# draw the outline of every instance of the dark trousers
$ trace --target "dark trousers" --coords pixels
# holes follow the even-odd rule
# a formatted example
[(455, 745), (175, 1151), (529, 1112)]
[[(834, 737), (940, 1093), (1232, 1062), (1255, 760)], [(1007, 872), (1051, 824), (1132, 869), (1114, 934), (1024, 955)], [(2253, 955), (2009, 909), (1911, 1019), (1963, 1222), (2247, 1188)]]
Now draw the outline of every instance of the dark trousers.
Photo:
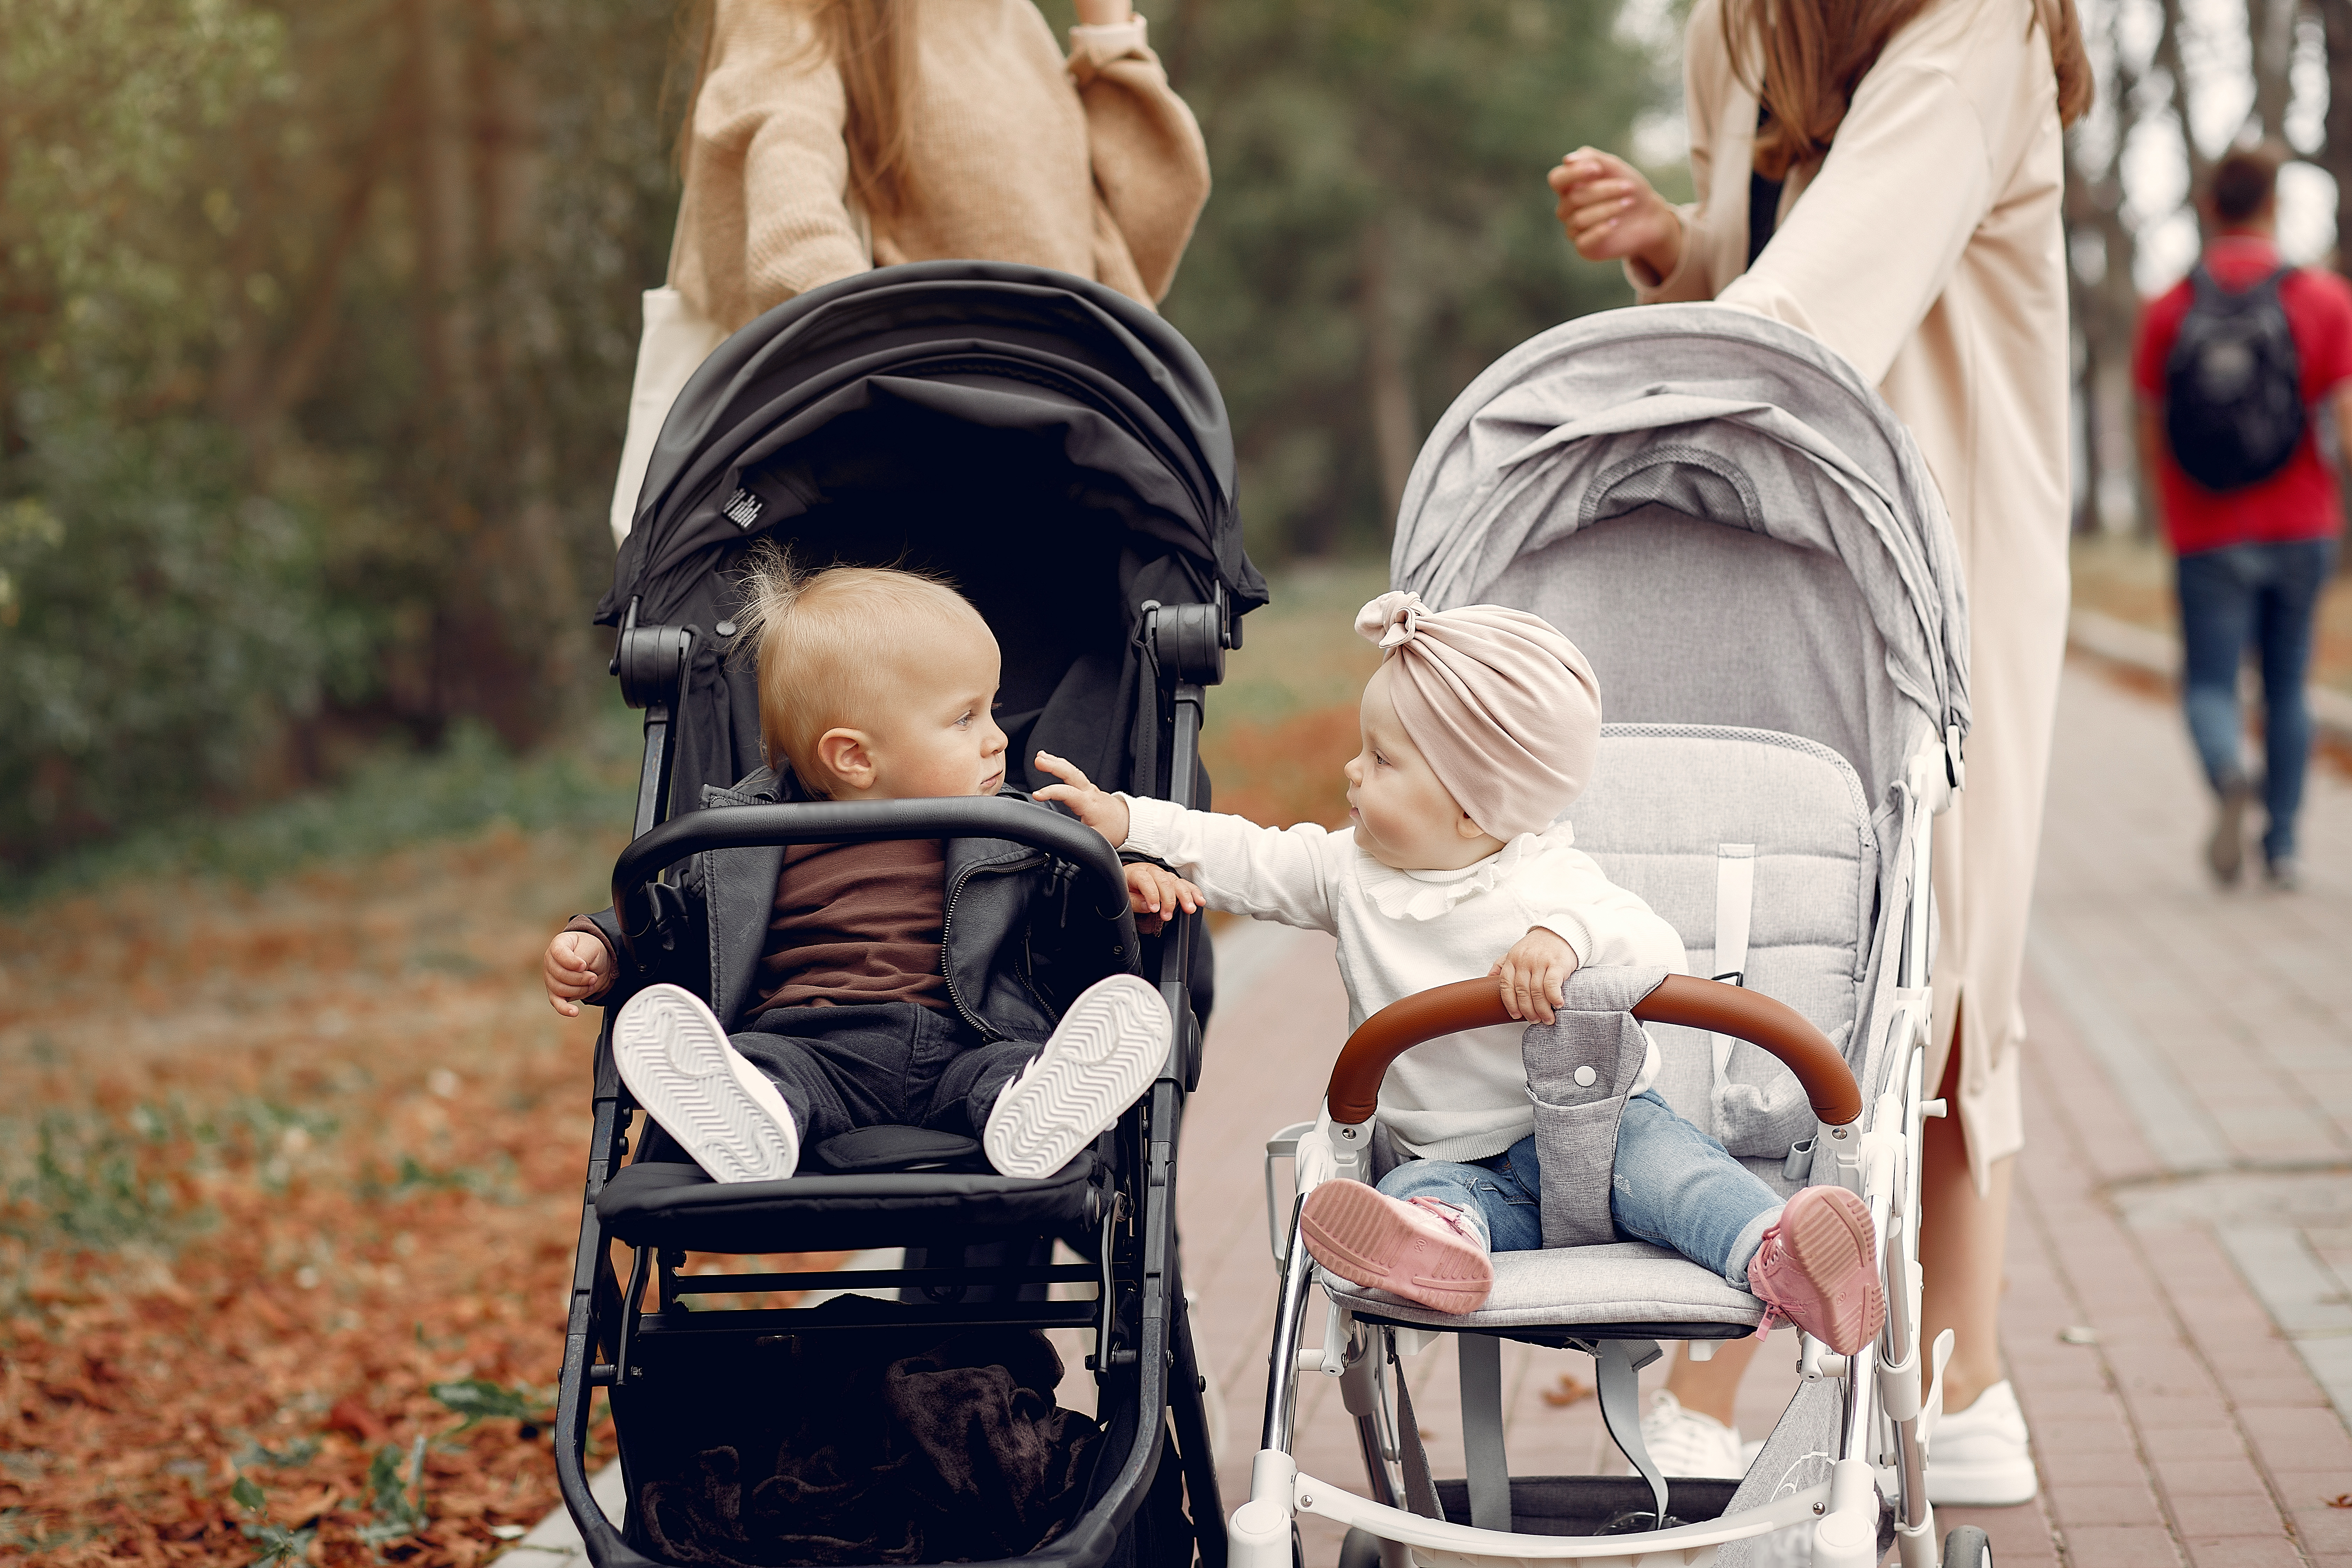
[(2305, 691), (2315, 609), (2336, 559), (2333, 539), (2282, 543), (2248, 543), (2194, 552), (2178, 559), (2177, 583), (2184, 647), (2183, 698), (2188, 722), (2209, 781), (2218, 792), (2243, 779), (2238, 671), (2250, 644), (2257, 652), (2263, 693), (2267, 826), (2263, 847), (2267, 859), (2292, 857), (2312, 732)]
[(803, 1150), (854, 1129), (887, 1125), (920, 1127), (980, 1137), (998, 1093), (1042, 1048), (1036, 1042), (986, 1042), (955, 1014), (909, 1002), (870, 1005), (777, 1008), (757, 1016), (747, 1031), (730, 1036), (731, 1044), (776, 1084), (798, 1121)]

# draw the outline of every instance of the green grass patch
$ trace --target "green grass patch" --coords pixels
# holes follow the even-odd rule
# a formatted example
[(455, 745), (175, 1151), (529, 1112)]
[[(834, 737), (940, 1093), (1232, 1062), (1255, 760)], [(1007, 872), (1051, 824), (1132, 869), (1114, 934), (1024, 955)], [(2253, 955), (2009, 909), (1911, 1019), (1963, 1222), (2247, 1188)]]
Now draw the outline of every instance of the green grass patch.
[(226, 817), (193, 815), (134, 830), (112, 840), (69, 852), (27, 874), (0, 869), (0, 900), (17, 907), (127, 879), (196, 876), (223, 878), (255, 886), (311, 862), (374, 856), (420, 843), (468, 837), (499, 822), (528, 831), (565, 826), (625, 827), (633, 804), (640, 745), (637, 716), (614, 702), (565, 745), (518, 755), (478, 723), (454, 726), (442, 747), (427, 752), (387, 747), (339, 783)]

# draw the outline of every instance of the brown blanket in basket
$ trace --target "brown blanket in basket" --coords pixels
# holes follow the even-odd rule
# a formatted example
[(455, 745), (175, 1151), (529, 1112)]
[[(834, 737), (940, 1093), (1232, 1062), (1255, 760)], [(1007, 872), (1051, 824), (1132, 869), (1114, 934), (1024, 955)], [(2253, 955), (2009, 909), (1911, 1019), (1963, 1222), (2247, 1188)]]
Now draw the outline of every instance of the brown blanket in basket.
[(675, 1563), (724, 1568), (775, 1568), (779, 1565), (987, 1560), (1024, 1554), (1052, 1538), (1080, 1510), (1088, 1455), (1100, 1432), (1088, 1416), (1055, 1406), (1061, 1361), (1040, 1331), (984, 1329), (958, 1333), (921, 1353), (884, 1362), (872, 1341), (863, 1363), (856, 1336), (811, 1371), (817, 1384), (784, 1415), (784, 1433), (772, 1454), (719, 1446), (700, 1452), (685, 1472), (645, 1485), (640, 1499), (644, 1528), (661, 1553)]

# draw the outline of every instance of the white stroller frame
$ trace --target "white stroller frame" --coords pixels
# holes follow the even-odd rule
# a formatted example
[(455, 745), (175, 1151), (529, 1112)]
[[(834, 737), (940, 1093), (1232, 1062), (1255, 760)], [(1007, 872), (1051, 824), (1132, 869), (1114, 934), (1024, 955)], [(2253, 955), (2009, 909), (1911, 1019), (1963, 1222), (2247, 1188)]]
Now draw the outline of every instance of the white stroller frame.
[[(1465, 392), (1425, 446), (1406, 494), (1391, 576), (1436, 605), (1503, 602), (1549, 615), (1593, 658), (1612, 716), (1651, 721), (1605, 730), (1602, 753), (1638, 740), (1800, 749), (1862, 784), (1876, 899), (1849, 995), (1803, 1004), (1836, 1018), (1844, 1050), (1802, 1015), (1737, 986), (1682, 977), (1659, 987), (1633, 1016), (1714, 1030), (1717, 1095), (1734, 1037), (1798, 1067), (1815, 1114), (1812, 1141), (1790, 1147), (1781, 1187), (1834, 1181), (1865, 1200), (1879, 1240), (1887, 1317), (1878, 1340), (1847, 1358), (1801, 1334), (1800, 1390), (1718, 1517), (1681, 1524), (1639, 1433), (1636, 1377), (1662, 1340), (1739, 1337), (1762, 1313), (1726, 1308), (1719, 1278), (1678, 1318), (1670, 1292), (1631, 1312), (1588, 1300), (1498, 1312), (1507, 1268), (1583, 1268), (1583, 1254), (1665, 1253), (1632, 1246), (1496, 1256), (1497, 1292), (1480, 1311), (1452, 1319), (1324, 1275), (1299, 1242), (1298, 1206), (1319, 1181), (1376, 1176), (1373, 1093), (1389, 1061), (1417, 1042), (1503, 1020), (1493, 981), (1467, 982), (1394, 1003), (1355, 1030), (1334, 1069), (1323, 1119), (1283, 1129), (1267, 1145), (1269, 1225), (1281, 1279), (1262, 1442), (1228, 1531), (1232, 1568), (1283, 1568), (1297, 1560), (1297, 1514), (1309, 1512), (1349, 1528), (1344, 1568), (1433, 1568), (1498, 1564), (1746, 1564), (1756, 1539), (1809, 1521), (1814, 1568), (1860, 1568), (1881, 1560), (1890, 1533), (1906, 1568), (1943, 1563), (1924, 1478), (1952, 1335), (1938, 1335), (1922, 1398), (1917, 1218), (1923, 1118), (1947, 1110), (1926, 1098), (1932, 928), (1929, 819), (1951, 802), (1967, 722), (1965, 615), (1944, 510), (1907, 433), (1844, 363), (1791, 328), (1717, 306), (1617, 311), (1559, 327), (1513, 352)], [(1638, 1478), (1563, 1478), (1543, 1483), (1602, 1500), (1646, 1486), (1651, 1529), (1579, 1536), (1517, 1532), (1501, 1426), (1500, 1338), (1580, 1349), (1595, 1355), (1601, 1415)], [(1723, 662), (1754, 656), (1722, 630), (1764, 578), (1822, 583), (1822, 554), (1835, 558), (1859, 627), (1800, 628), (1785, 700)], [(1406, 1391), (1382, 1364), (1444, 1331), (1458, 1337), (1468, 1476), (1447, 1518), (1428, 1476)], [(1700, 563), (1659, 594), (1719, 597), (1718, 613), (1654, 659), (1627, 624), (1643, 620), (1639, 594), (1579, 601), (1579, 577), (1537, 567), (1593, 561), (1592, 581), (1659, 536)], [(1336, 1376), (1367, 1465), (1369, 1498), (1299, 1470), (1291, 1454), (1298, 1377)], [(1759, 576), (1705, 573), (1713, 522), (1796, 549), (1733, 540)], [(1718, 902), (1717, 969), (1745, 970), (1746, 914), (1727, 931)], [(1321, 1348), (1299, 1345), (1316, 1283), (1327, 1295)], [(1282, 1205), (1274, 1164), (1295, 1155), (1297, 1197)], [(1964, 1529), (1949, 1543), (1954, 1563), (1982, 1552), (1981, 1534)], [(1709, 1483), (1685, 1483), (1675, 1493), (1705, 1502)], [(1769, 1063), (1750, 1100), (1773, 1097)], [(1854, 644), (1842, 658), (1822, 656), (1838, 636)], [(1749, 1161), (1769, 1182), (1783, 1163)]]

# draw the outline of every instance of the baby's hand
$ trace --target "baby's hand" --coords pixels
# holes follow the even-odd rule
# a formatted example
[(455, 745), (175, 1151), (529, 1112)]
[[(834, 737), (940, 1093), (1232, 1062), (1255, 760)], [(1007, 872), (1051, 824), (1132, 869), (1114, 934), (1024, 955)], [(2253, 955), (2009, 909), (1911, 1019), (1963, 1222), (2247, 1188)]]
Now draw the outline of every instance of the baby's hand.
[(1534, 1019), (1549, 1026), (1555, 1021), (1556, 1010), (1564, 1001), (1564, 984), (1580, 964), (1578, 955), (1565, 940), (1546, 928), (1532, 928), (1489, 971), (1490, 977), (1499, 977), (1502, 999), (1512, 1019)]
[(609, 987), (617, 972), (614, 958), (601, 939), (585, 931), (567, 931), (558, 933), (551, 942), (544, 958), (543, 974), (551, 1004), (560, 1015), (569, 1018), (580, 1015), (580, 1002), (600, 995)]
[(1041, 751), (1036, 753), (1036, 767), (1066, 782), (1043, 787), (1034, 794), (1036, 800), (1064, 803), (1087, 826), (1102, 834), (1115, 849), (1125, 844), (1129, 829), (1129, 814), (1126, 803), (1116, 795), (1095, 787), (1083, 772), (1066, 760)]
[(1168, 917), (1179, 908), (1191, 914), (1204, 907), (1204, 896), (1197, 887), (1163, 868), (1152, 864), (1138, 863), (1126, 866), (1126, 878), (1139, 933), (1153, 934), (1163, 927)]

